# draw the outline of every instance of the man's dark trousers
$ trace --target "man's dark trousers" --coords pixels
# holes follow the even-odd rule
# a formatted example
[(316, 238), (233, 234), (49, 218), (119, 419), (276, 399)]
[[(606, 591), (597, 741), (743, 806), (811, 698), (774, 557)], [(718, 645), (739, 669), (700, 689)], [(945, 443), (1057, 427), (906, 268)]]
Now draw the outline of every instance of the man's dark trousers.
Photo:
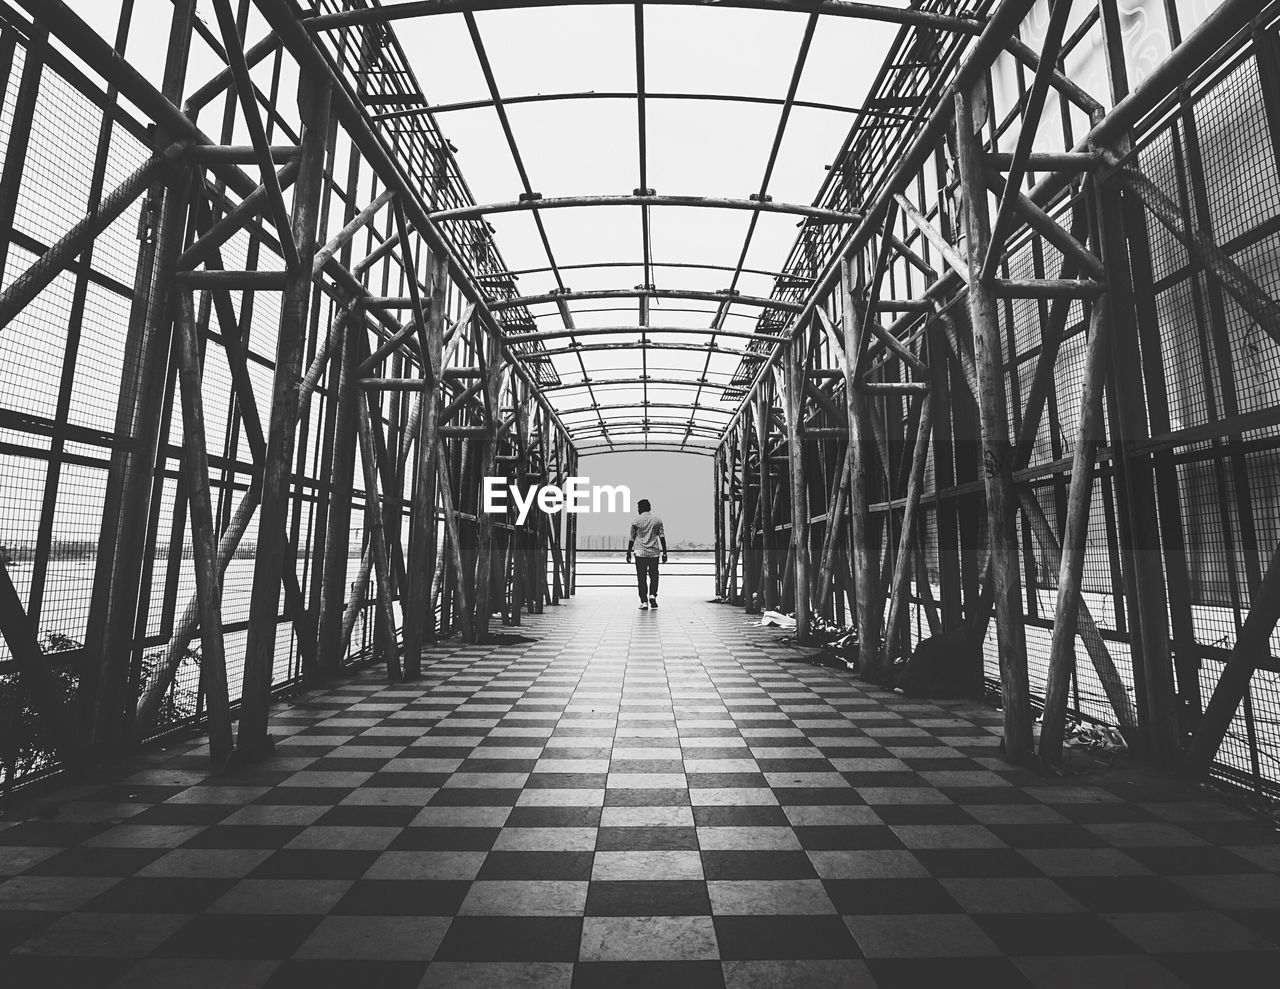
[[(634, 560), (636, 569), (638, 593), (641, 600), (647, 601), (649, 597), (657, 595), (659, 579), (659, 557), (655, 556), (649, 557), (636, 556)], [(648, 586), (646, 591), (646, 578)]]

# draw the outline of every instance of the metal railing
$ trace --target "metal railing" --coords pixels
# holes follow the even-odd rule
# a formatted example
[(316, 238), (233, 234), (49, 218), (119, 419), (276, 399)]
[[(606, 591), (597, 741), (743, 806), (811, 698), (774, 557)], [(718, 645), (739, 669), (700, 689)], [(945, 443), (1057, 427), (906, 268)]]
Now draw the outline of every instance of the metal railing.
[[(635, 567), (625, 561), (625, 549), (585, 549), (578, 546), (575, 588), (579, 590), (614, 588), (621, 589), (635, 587)], [(690, 590), (689, 583), (694, 578), (704, 580), (706, 592), (714, 592), (715, 568), (714, 550), (702, 550), (671, 550), (668, 554), (668, 562), (662, 565), (661, 579), (669, 589), (674, 581), (681, 581), (681, 590)]]

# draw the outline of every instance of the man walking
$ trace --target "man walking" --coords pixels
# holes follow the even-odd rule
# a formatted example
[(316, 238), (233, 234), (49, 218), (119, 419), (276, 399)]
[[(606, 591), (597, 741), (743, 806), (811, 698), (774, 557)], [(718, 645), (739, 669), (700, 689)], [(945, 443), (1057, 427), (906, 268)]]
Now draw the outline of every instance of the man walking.
[(634, 552), (639, 597), (641, 610), (658, 607), (657, 594), (659, 579), (659, 552), (662, 564), (667, 562), (667, 548), (662, 520), (651, 512), (651, 503), (646, 499), (640, 499), (637, 505), (638, 517), (631, 525), (625, 557), (630, 564)]

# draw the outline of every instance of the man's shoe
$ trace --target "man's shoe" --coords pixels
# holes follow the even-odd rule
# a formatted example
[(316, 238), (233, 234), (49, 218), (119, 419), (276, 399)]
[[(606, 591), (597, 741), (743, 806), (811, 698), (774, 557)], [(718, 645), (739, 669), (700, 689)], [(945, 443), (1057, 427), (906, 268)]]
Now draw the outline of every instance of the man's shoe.
[(658, 608), (658, 604), (656, 596), (650, 596), (649, 601), (649, 607), (654, 609)]
[(641, 601), (639, 605), (639, 610), (648, 610), (650, 606), (647, 602)]

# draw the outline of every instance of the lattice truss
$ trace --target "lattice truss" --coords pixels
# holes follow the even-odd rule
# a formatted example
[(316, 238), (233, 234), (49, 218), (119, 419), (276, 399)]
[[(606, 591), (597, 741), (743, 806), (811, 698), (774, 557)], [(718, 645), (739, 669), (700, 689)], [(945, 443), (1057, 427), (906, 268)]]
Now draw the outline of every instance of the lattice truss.
[[(574, 590), (573, 518), (494, 516), (481, 510), (484, 476), (527, 488), (564, 479), (587, 453), (663, 450), (714, 457), (718, 594), (742, 605), (793, 610), (802, 641), (821, 619), (857, 628), (862, 676), (884, 681), (924, 637), (957, 635), (969, 689), (1001, 692), (1009, 758), (1058, 765), (1068, 715), (1114, 722), (1140, 753), (1272, 793), (1280, 784), (1275, 615), (1280, 606), (1275, 207), (1280, 198), (1280, 63), (1273, 12), (1239, 0), (1120, 5), (1076, 0), (574, 4), (512, 0), (191, 0), (0, 3), (0, 144), (0, 456), (5, 457), (0, 697), (35, 740), (5, 742), (7, 784), (207, 719), (217, 759), (261, 753), (272, 693), (374, 659), (395, 679), (416, 677), (430, 641), (454, 633), (477, 640)], [(580, 88), (544, 89), (532, 64), (567, 62), (602, 48)], [(713, 69), (684, 83), (666, 67), (702, 51)], [(854, 41), (869, 74), (855, 88), (840, 81)], [(159, 9), (164, 42), (139, 52), (140, 26)], [(747, 76), (715, 69), (737, 37)]]

